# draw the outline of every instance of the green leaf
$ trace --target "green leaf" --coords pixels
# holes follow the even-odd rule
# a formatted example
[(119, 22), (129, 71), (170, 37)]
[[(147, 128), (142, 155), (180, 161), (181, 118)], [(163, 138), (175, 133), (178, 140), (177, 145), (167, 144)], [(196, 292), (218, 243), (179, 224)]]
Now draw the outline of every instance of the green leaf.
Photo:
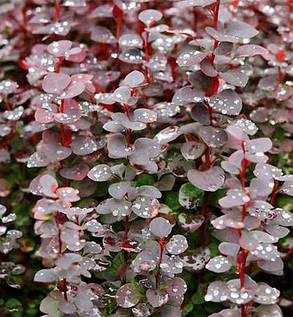
[(141, 174), (137, 176), (135, 180), (136, 184), (137, 187), (145, 185), (152, 185), (154, 184), (154, 180), (153, 176), (145, 174)]
[(196, 187), (192, 184), (189, 181), (181, 186), (179, 193), (178, 202), (179, 200), (180, 205), (187, 209), (193, 209), (198, 207), (202, 202), (203, 197), (204, 195), (204, 191)]
[(192, 297), (192, 303), (196, 305), (203, 304), (205, 302), (204, 297), (204, 293), (201, 291), (197, 291)]
[(165, 196), (165, 202), (168, 207), (172, 210), (175, 211), (181, 208), (181, 206), (178, 199), (178, 192), (176, 191), (170, 191), (172, 192), (167, 192)]

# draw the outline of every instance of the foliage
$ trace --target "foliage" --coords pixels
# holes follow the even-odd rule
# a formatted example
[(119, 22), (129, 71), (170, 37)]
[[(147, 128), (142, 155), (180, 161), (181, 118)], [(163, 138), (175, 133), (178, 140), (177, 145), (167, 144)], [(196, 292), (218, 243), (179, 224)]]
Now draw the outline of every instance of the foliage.
[(0, 111), (0, 199), (0, 275), (1, 281), (0, 316), (95, 317), (109, 316), (160, 317), (200, 316), (221, 317), (251, 317), (292, 316), (292, 290), (290, 281), (292, 276), (292, 238), (289, 233), (293, 223), (293, 182), (292, 163), (293, 101), (292, 78), (293, 8), (292, 1), (270, 0), (172, 0), (166, 1), (130, 0), (7, 0), (0, 3)]

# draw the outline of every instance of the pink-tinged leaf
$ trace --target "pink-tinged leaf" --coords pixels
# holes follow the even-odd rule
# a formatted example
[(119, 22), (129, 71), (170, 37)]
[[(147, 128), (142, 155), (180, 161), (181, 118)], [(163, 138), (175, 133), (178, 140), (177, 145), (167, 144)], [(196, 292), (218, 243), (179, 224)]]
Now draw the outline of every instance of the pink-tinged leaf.
[(280, 189), (281, 192), (287, 194), (285, 195), (293, 196), (293, 181), (286, 181), (288, 182), (284, 182), (284, 183)]
[(242, 45), (238, 47), (235, 53), (235, 56), (244, 57), (249, 57), (257, 55), (261, 55), (264, 59), (268, 60), (271, 59), (271, 56), (268, 50), (265, 48), (261, 46), (253, 44), (248, 44), (246, 45)]
[(95, 26), (91, 31), (91, 39), (96, 42), (100, 43), (113, 44), (117, 41), (116, 40), (112, 33), (109, 30), (109, 29), (103, 26)]
[(201, 71), (207, 76), (210, 77), (216, 77), (218, 73), (217, 72), (211, 63), (209, 58), (207, 57), (201, 61), (200, 66)]
[(135, 214), (140, 217), (145, 218), (151, 218), (155, 217), (158, 213), (160, 208), (160, 205), (157, 199), (154, 199), (150, 197), (139, 197), (133, 202), (132, 206), (132, 209)]
[(205, 171), (191, 170), (188, 171), (187, 176), (188, 180), (195, 186), (205, 191), (211, 191), (213, 192), (221, 188), (224, 183), (225, 178), (223, 170), (219, 167), (211, 167), (211, 168)]
[(278, 224), (279, 225), (288, 227), (293, 226), (293, 215), (291, 212), (284, 209), (278, 208), (277, 208), (273, 211), (276, 213), (276, 217), (274, 218), (273, 222)]
[(255, 124), (255, 123), (250, 120), (242, 118), (235, 121), (233, 121), (233, 125), (242, 129), (242, 131), (248, 134), (249, 135), (253, 135), (257, 132), (258, 128)]
[(18, 87), (18, 84), (16, 82), (9, 80), (4, 80), (0, 82), (0, 94), (5, 95), (11, 94), (12, 93), (16, 91)]
[(242, 106), (242, 101), (238, 94), (234, 91), (230, 89), (226, 89), (215, 95), (210, 98), (209, 104), (212, 108), (215, 111), (221, 113), (225, 115), (237, 115), (241, 112)]
[(56, 264), (59, 268), (67, 270), (68, 269), (73, 265), (82, 261), (82, 256), (78, 254), (74, 253), (67, 253), (58, 258), (55, 262)]
[(205, 145), (202, 143), (201, 143), (194, 141), (191, 141), (184, 143), (181, 148), (181, 152), (183, 156), (186, 160), (194, 160), (201, 156), (204, 153), (205, 149)]
[(271, 225), (267, 225), (266, 227), (266, 231), (270, 234), (279, 239), (284, 237), (288, 235), (290, 231), (289, 229), (282, 226), (277, 225), (273, 224)]
[(143, 46), (143, 41), (141, 37), (137, 34), (124, 34), (120, 36), (119, 41), (119, 46), (124, 49), (133, 48), (142, 48)]
[(132, 49), (125, 50), (121, 53), (119, 55), (119, 60), (120, 60), (126, 63), (133, 64), (141, 64), (143, 61), (143, 55), (142, 51), (136, 48), (130, 48)]
[(241, 287), (240, 280), (241, 279), (237, 279), (231, 280), (226, 283), (228, 290), (228, 296), (230, 301), (239, 305), (248, 303), (249, 302), (253, 299), (256, 289), (257, 285), (252, 279), (245, 275), (244, 286), (245, 287)]
[(205, 268), (209, 270), (216, 273), (223, 273), (227, 271), (231, 268), (232, 265), (230, 261), (227, 257), (221, 256), (217, 256), (213, 258), (206, 264)]
[(279, 239), (263, 231), (257, 230), (254, 231), (251, 231), (251, 232), (256, 240), (261, 243), (276, 243), (278, 240)]
[(157, 119), (157, 113), (154, 111), (148, 109), (142, 108), (138, 109), (136, 109), (133, 114), (133, 118), (136, 122), (137, 121), (145, 123), (152, 123), (156, 121)]
[(96, 211), (100, 214), (110, 214), (112, 213), (114, 217), (121, 217), (128, 216), (131, 212), (131, 203), (125, 200), (119, 200), (112, 198), (108, 199), (107, 199), (102, 202), (96, 207)]
[(268, 164), (264, 164), (258, 163), (260, 164), (257, 164), (253, 172), (255, 176), (261, 179), (276, 179), (281, 176), (282, 176), (282, 171), (276, 167), (272, 165)]
[(126, 85), (132, 88), (137, 87), (139, 87), (145, 81), (145, 77), (143, 73), (139, 71), (135, 70), (134, 70), (125, 77), (123, 81), (123, 85)]
[(69, 187), (61, 187), (56, 190), (56, 193), (59, 198), (60, 199), (65, 202), (75, 202), (80, 200), (80, 198), (78, 195), (79, 191), (73, 188)]
[(200, 129), (200, 135), (201, 137), (208, 146), (214, 148), (220, 147), (222, 146), (227, 142), (228, 138), (226, 131), (222, 129), (211, 127), (213, 126), (201, 126)]
[(24, 110), (25, 109), (21, 106), (17, 107), (12, 110), (8, 110), (4, 111), (3, 116), (6, 119), (12, 121), (16, 121), (20, 119), (23, 114)]
[(39, 108), (38, 108), (35, 113), (35, 120), (43, 124), (49, 123), (53, 121), (55, 117), (53, 112), (45, 109)]
[(252, 197), (252, 198), (256, 198), (270, 195), (272, 192), (274, 186), (274, 182), (272, 181), (262, 179), (258, 178), (253, 178), (250, 183), (250, 185), (249, 190)]
[(65, 59), (69, 61), (77, 63), (81, 63), (85, 59), (86, 55), (86, 50), (83, 48), (79, 47), (76, 47), (72, 48), (65, 53)]
[(53, 314), (58, 312), (58, 308), (59, 304), (58, 301), (53, 299), (52, 297), (48, 296), (41, 301), (40, 306), (40, 310), (42, 313), (49, 314)]
[(238, 206), (241, 206), (249, 202), (250, 200), (249, 196), (242, 192), (244, 191), (237, 189), (232, 189), (227, 192), (227, 195), (219, 200), (219, 203), (222, 208), (230, 208)]
[(116, 294), (116, 298), (117, 304), (121, 307), (125, 308), (129, 308), (134, 306), (139, 302), (139, 298), (137, 296), (135, 291), (130, 283), (124, 285), (119, 288)]
[(43, 195), (54, 198), (57, 197), (55, 192), (58, 187), (58, 184), (55, 178), (50, 175), (47, 174), (40, 177), (39, 182), (42, 189), (41, 190)]
[(110, 158), (121, 158), (126, 157), (132, 154), (133, 150), (131, 147), (126, 145), (126, 141), (125, 137), (121, 134), (112, 134), (114, 135), (110, 135), (107, 141), (107, 146)]
[(275, 261), (276, 259), (280, 257), (279, 253), (276, 246), (272, 244), (266, 243), (259, 243), (254, 250), (251, 250), (251, 254), (255, 256), (260, 259), (271, 261)]
[(139, 13), (138, 18), (139, 20), (147, 26), (149, 27), (152, 24), (159, 21), (162, 17), (163, 16), (161, 12), (157, 10), (152, 9), (148, 9)]
[(233, 21), (228, 24), (228, 25), (224, 30), (218, 31), (211, 27), (206, 27), (206, 32), (211, 36), (220, 42), (226, 42), (239, 43), (243, 42), (244, 39), (249, 39), (257, 35), (258, 31), (253, 27), (249, 24), (239, 21)]
[(134, 131), (138, 131), (142, 130), (146, 128), (146, 124), (136, 121), (131, 121), (125, 113), (118, 112), (111, 114), (111, 117), (115, 122), (119, 124), (123, 127)]
[(71, 49), (72, 45), (72, 42), (67, 40), (63, 40), (59, 41), (55, 41), (48, 45), (47, 50), (50, 54), (56, 57), (60, 57), (65, 55), (65, 51), (66, 52)]
[(146, 292), (146, 297), (151, 306), (157, 308), (155, 307), (160, 307), (167, 303), (169, 297), (167, 292), (163, 290), (156, 290), (148, 289)]
[(161, 177), (157, 184), (157, 188), (161, 191), (167, 191), (171, 190), (174, 186), (175, 182), (175, 177), (173, 175), (169, 174)]
[(167, 286), (166, 290), (169, 296), (182, 296), (186, 293), (187, 289), (187, 287), (186, 283), (183, 279), (179, 277), (174, 277), (176, 278), (171, 278), (171, 279), (167, 281)]
[(111, 169), (108, 165), (104, 164), (100, 164), (92, 168), (87, 174), (88, 177), (92, 180), (98, 182), (103, 182), (109, 180), (112, 176), (113, 174)]
[(123, 104), (127, 104), (129, 99), (130, 99), (131, 95), (131, 91), (129, 87), (127, 86), (122, 86), (120, 87), (119, 87), (113, 92), (112, 97), (115, 101)]
[(223, 79), (228, 83), (235, 86), (240, 87), (245, 87), (248, 81), (248, 76), (243, 72), (239, 69), (233, 69), (225, 72), (221, 72), (219, 73), (222, 79)]
[(174, 140), (179, 136), (181, 135), (181, 132), (179, 127), (175, 126), (170, 126), (162, 130), (159, 133), (158, 132), (154, 138), (154, 140), (160, 144), (166, 144)]
[(188, 247), (188, 243), (186, 238), (182, 235), (178, 234), (177, 235), (173, 235), (166, 245), (166, 250), (171, 254), (177, 255), (182, 253), (186, 251)]
[(60, 73), (48, 73), (44, 79), (42, 83), (42, 87), (45, 92), (50, 93), (61, 94), (66, 87), (70, 84), (70, 76), (66, 74)]
[(161, 217), (157, 217), (152, 220), (150, 224), (150, 229), (151, 233), (158, 237), (167, 237), (171, 232), (172, 231), (172, 227), (170, 223), (167, 219)]
[(202, 89), (191, 87), (193, 86), (185, 86), (185, 87), (178, 89), (173, 96), (172, 100), (172, 104), (177, 105), (186, 105), (190, 103), (195, 103), (200, 102), (203, 100), (204, 96), (204, 92)]
[(269, 151), (272, 147), (272, 141), (268, 138), (255, 138), (257, 139), (250, 140), (246, 142), (245, 147), (247, 151), (253, 154), (260, 152), (264, 153), (265, 152)]
[(239, 240), (239, 243), (242, 248), (250, 251), (254, 251), (258, 246), (259, 244), (257, 240), (252, 233), (245, 231), (243, 231)]
[[(155, 269), (157, 264), (157, 262), (151, 252), (147, 251), (141, 251), (132, 262), (132, 266), (135, 272), (138, 273), (147, 273)], [(156, 251), (160, 252), (160, 248)]]
[(131, 190), (131, 187), (130, 182), (127, 182), (123, 181), (125, 182), (121, 182), (115, 183), (110, 185), (108, 189), (109, 194), (114, 198), (119, 200), (123, 199), (127, 192)]
[(89, 167), (85, 164), (81, 163), (79, 164), (71, 166), (73, 167), (62, 168), (59, 172), (61, 176), (67, 179), (77, 180), (80, 181), (84, 179), (86, 177), (89, 170)]
[(232, 214), (232, 215), (227, 214), (222, 216), (221, 216), (211, 221), (212, 225), (217, 229), (223, 229), (227, 228), (240, 229), (244, 228), (245, 225), (244, 224), (241, 220), (241, 218), (237, 216)]
[(53, 269), (42, 269), (35, 274), (34, 279), (35, 282), (47, 283), (56, 281), (57, 277), (56, 271)]
[(96, 142), (91, 138), (87, 136), (77, 136), (71, 143), (70, 145), (74, 154), (79, 155), (87, 155), (92, 153), (98, 150), (98, 147)]
[(221, 281), (213, 281), (215, 282), (211, 282), (208, 287), (207, 292), (204, 298), (208, 303), (210, 301), (215, 302), (222, 302), (227, 300), (228, 296), (228, 289), (225, 282)]
[(274, 259), (272, 262), (269, 258), (268, 260), (260, 259), (257, 261), (257, 265), (263, 270), (271, 273), (272, 274), (282, 275), (283, 267), (284, 269), (284, 264), (281, 258), (279, 256), (278, 258), (274, 258)]
[(208, 108), (204, 103), (200, 102), (199, 102), (192, 107), (191, 111), (191, 115), (192, 119), (204, 125), (209, 125), (210, 123), (210, 117)]
[(193, 50), (191, 51), (189, 51), (181, 53), (177, 58), (177, 64), (181, 67), (188, 67), (192, 66), (197, 65), (207, 56), (207, 53), (203, 53), (199, 51)]
[(62, 94), (62, 98), (67, 99), (75, 97), (81, 94), (87, 87), (91, 82), (93, 75), (83, 74), (76, 74), (71, 76), (71, 80), (70, 84), (67, 88), (66, 92), (65, 92)]
[(157, 198), (158, 199), (162, 197), (162, 195), (161, 193), (156, 187), (148, 185), (144, 185), (137, 188), (137, 195), (140, 196), (148, 196), (153, 198)]
[(225, 255), (229, 256), (236, 257), (240, 249), (240, 246), (238, 244), (229, 242), (222, 242), (221, 244), (220, 242), (219, 248), (218, 246), (220, 252)]
[(254, 301), (260, 304), (276, 304), (280, 295), (280, 291), (275, 288), (270, 287), (269, 285), (263, 282), (262, 282), (258, 284), (254, 298)]

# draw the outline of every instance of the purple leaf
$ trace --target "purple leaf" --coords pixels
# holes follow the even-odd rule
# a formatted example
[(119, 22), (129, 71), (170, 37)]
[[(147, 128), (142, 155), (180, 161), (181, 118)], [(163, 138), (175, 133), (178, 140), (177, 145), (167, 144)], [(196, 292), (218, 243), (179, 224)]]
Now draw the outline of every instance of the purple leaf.
[(197, 142), (193, 141), (191, 141), (184, 143), (181, 147), (181, 152), (183, 156), (186, 160), (194, 160), (201, 156), (204, 153), (205, 149), (205, 145), (202, 143)]
[(224, 183), (225, 178), (223, 170), (219, 167), (211, 167), (211, 168), (205, 171), (192, 170), (188, 171), (187, 176), (188, 180), (195, 186), (205, 191), (211, 191), (213, 192), (221, 188)]
[(240, 87), (245, 87), (248, 81), (248, 76), (243, 72), (239, 69), (233, 69), (225, 72), (221, 72), (219, 73), (222, 79), (223, 79), (228, 83), (235, 86)]
[(173, 235), (166, 245), (166, 250), (171, 254), (177, 255), (182, 253), (187, 250), (188, 246), (187, 240), (186, 239), (183, 235), (177, 234), (178, 235)]
[(42, 83), (42, 87), (45, 92), (50, 93), (61, 94), (66, 87), (70, 84), (70, 76), (66, 74), (60, 73), (51, 73), (47, 74)]
[(217, 256), (213, 258), (204, 266), (209, 270), (216, 273), (222, 273), (228, 271), (231, 267), (232, 265), (228, 258), (223, 256)]
[(135, 291), (130, 283), (124, 285), (119, 288), (116, 294), (116, 298), (117, 304), (121, 307), (125, 308), (129, 308), (134, 306), (139, 302), (139, 298), (137, 296)]
[(138, 19), (147, 26), (149, 27), (152, 24), (159, 21), (162, 17), (163, 16), (161, 12), (157, 10), (149, 9), (139, 12)]
[(158, 237), (166, 237), (171, 233), (172, 229), (172, 227), (170, 223), (167, 219), (161, 217), (157, 217), (152, 220), (150, 224), (150, 230), (152, 233), (153, 234)]
[(98, 182), (103, 182), (108, 180), (113, 176), (111, 168), (107, 165), (105, 164), (101, 164), (92, 168), (87, 174), (88, 177), (92, 180)]
[(226, 89), (215, 95), (210, 98), (209, 104), (212, 108), (214, 111), (219, 112), (225, 115), (237, 115), (241, 112), (242, 106), (242, 101), (238, 94), (234, 91), (230, 89)]

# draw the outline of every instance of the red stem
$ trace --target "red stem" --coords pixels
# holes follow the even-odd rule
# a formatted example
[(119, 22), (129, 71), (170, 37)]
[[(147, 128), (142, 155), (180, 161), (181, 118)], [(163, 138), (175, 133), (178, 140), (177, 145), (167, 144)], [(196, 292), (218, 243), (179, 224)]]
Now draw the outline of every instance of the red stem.
[[(148, 43), (149, 37), (149, 31), (145, 30), (144, 47), (145, 56), (145, 60), (148, 64), (149, 60), (149, 47)], [(149, 67), (146, 66), (146, 73), (147, 83), (149, 84), (151, 82), (151, 78), (150, 71)]]
[(64, 297), (65, 301), (68, 302), (67, 289), (67, 281), (65, 277), (62, 281), (62, 284), (64, 285), (62, 285)]
[[(244, 286), (245, 274), (245, 269), (247, 257), (249, 252), (245, 249), (241, 248), (240, 259), (239, 275), (241, 288), (245, 287)], [(243, 192), (245, 192), (245, 180), (247, 167), (251, 163), (244, 157), (241, 162), (241, 165), (240, 178)], [(246, 216), (247, 204), (246, 202), (242, 207), (242, 210), (241, 221), (244, 222)], [(241, 317), (246, 317), (246, 305), (244, 304), (245, 305), (241, 305)], [(246, 152), (244, 140), (241, 145), (244, 156)], [(240, 237), (242, 233), (242, 229), (240, 229)]]
[(5, 102), (6, 110), (9, 111), (11, 110), (11, 107), (9, 103), (8, 99), (6, 95), (4, 95), (3, 98), (4, 104)]
[(58, 3), (58, 0), (54, 0), (55, 17), (55, 18), (56, 23), (59, 19), (60, 13), (60, 7)]
[(160, 238), (159, 242), (160, 246), (160, 254), (158, 264), (157, 272), (155, 274), (156, 285), (156, 289), (158, 289), (159, 285), (159, 278), (160, 266), (162, 261), (163, 253), (166, 243), (165, 238), (161, 237), (163, 238)]
[(274, 205), (276, 197), (276, 196), (278, 193), (278, 181), (274, 179), (274, 186), (272, 192), (272, 194), (270, 202), (271, 205)]

